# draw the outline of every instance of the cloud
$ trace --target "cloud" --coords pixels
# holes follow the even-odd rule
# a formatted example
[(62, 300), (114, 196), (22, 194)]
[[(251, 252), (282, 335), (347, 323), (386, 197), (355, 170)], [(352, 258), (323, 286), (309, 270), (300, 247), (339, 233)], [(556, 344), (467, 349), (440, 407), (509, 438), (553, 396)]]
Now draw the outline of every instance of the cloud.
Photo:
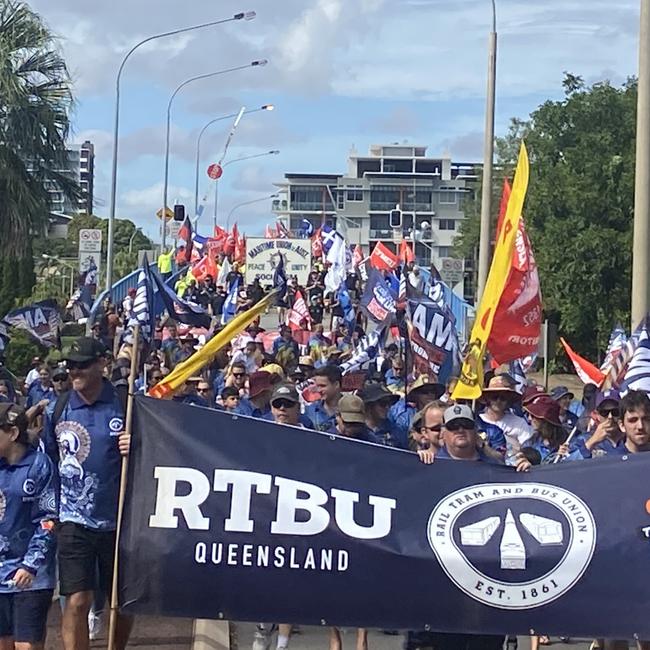
[(249, 164), (241, 168), (231, 185), (232, 189), (239, 191), (267, 193), (274, 193), (276, 189), (273, 184), (277, 179), (277, 175), (261, 165)]
[(453, 161), (476, 161), (482, 159), (484, 137), (483, 133), (476, 131), (445, 139), (440, 143), (439, 149), (449, 153)]
[(416, 111), (409, 107), (404, 106), (393, 108), (390, 112), (363, 125), (364, 130), (372, 131), (397, 137), (412, 136), (421, 130), (423, 126), (422, 120)]

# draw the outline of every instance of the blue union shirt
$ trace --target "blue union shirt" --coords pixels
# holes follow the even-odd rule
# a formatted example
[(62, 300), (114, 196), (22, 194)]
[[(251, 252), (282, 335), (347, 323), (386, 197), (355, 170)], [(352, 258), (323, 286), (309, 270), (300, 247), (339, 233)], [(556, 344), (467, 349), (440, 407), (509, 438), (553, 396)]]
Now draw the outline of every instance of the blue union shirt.
[(85, 403), (74, 389), (70, 393), (70, 397), (57, 422), (52, 424), (52, 413), (47, 413), (44, 430), (45, 446), (50, 457), (58, 464), (60, 485), (59, 490), (59, 521), (64, 522), (73, 522), (94, 530), (114, 530), (116, 525), (121, 459), (118, 448), (117, 436), (123, 429), (123, 408), (116, 392), (108, 381), (104, 381), (103, 389), (96, 402), (91, 405)]
[(56, 518), (56, 500), (54, 484), (55, 472), (51, 460), (42, 452), (31, 447), (18, 463), (11, 465), (0, 459), (0, 594), (22, 591), (10, 583), (18, 569), (25, 569), (35, 576), (29, 590), (53, 589), (55, 584), (55, 539), (50, 522)]

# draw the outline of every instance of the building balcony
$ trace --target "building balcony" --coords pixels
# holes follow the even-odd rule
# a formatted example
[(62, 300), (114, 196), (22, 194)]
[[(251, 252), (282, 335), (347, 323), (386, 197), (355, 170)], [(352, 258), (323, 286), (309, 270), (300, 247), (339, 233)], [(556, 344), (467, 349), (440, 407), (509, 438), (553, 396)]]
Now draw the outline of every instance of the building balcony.
[[(434, 213), (433, 207), (432, 203), (418, 203), (414, 205), (408, 203), (400, 206), (403, 212), (430, 213)], [(395, 209), (395, 207), (398, 202), (387, 202), (371, 201), (369, 209), (370, 211), (381, 212), (387, 212)]]

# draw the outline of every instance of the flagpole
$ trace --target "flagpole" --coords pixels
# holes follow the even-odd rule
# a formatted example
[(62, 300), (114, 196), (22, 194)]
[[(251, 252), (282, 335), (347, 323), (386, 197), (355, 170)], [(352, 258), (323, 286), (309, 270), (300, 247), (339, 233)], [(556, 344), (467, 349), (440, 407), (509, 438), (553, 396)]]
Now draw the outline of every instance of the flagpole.
[[(111, 594), (107, 650), (115, 650), (115, 641), (118, 607), (119, 544), (122, 525), (122, 521), (127, 483), (128, 461), (128, 456), (121, 456), (121, 467), (116, 530), (115, 549)], [(131, 437), (132, 432), (133, 408), (135, 381), (137, 375), (138, 359), (140, 344), (140, 325), (136, 324), (133, 330), (133, 343), (129, 379), (129, 383), (126, 412), (125, 416), (126, 422), (125, 432)]]

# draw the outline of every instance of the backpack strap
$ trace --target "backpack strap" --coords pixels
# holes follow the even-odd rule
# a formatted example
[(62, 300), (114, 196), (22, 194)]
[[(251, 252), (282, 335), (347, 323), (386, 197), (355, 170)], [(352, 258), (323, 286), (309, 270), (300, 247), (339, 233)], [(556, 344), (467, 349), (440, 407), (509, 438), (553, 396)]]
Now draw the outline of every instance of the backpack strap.
[(58, 396), (55, 405), (53, 413), (51, 420), (53, 428), (56, 425), (67, 405), (70, 399), (70, 395), (71, 391), (68, 390)]

